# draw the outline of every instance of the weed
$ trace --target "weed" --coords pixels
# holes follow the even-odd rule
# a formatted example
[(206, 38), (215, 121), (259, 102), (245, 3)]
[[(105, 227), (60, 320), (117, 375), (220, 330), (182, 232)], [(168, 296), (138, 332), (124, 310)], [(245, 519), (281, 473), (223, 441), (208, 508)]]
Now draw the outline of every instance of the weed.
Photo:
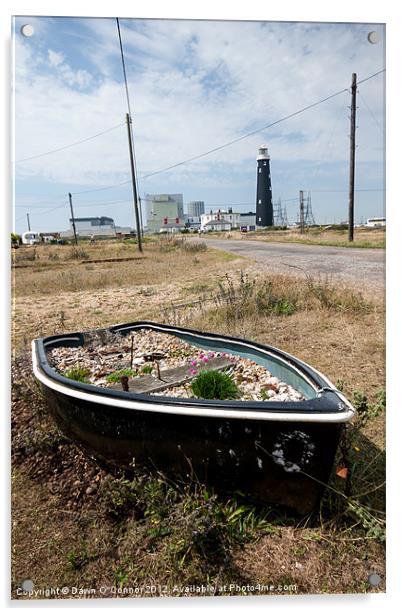
[(122, 520), (130, 515), (134, 517), (142, 517), (146, 508), (144, 503), (142, 503), (138, 493), (141, 488), (141, 482), (137, 480), (130, 480), (124, 477), (115, 478), (108, 476), (105, 481), (101, 484), (99, 492), (99, 503), (102, 510), (106, 515), (114, 520)]
[(358, 390), (353, 391), (353, 397), (352, 401), (358, 416), (358, 427), (360, 428), (365, 426), (367, 422), (376, 417), (385, 410), (386, 404), (386, 395), (385, 390), (382, 389), (377, 392), (376, 396), (377, 402), (373, 403), (369, 403), (368, 398), (364, 393)]
[(240, 505), (236, 499), (231, 499), (223, 506), (222, 511), (228, 535), (231, 539), (240, 542), (251, 540), (258, 531), (268, 532), (271, 534), (280, 534), (280, 530), (267, 520), (268, 514), (272, 511), (268, 509), (257, 511), (256, 507), (247, 503)]
[(307, 276), (307, 289), (310, 296), (318, 300), (320, 307), (341, 311), (356, 312), (370, 312), (373, 307), (371, 303), (364, 299), (363, 295), (350, 289), (342, 288), (340, 290), (339, 286), (330, 284), (329, 280), (318, 278), (314, 279), (310, 276)]
[(58, 253), (54, 252), (50, 252), (48, 255), (48, 260), (51, 261), (59, 261), (60, 259), (60, 255)]
[(88, 369), (83, 367), (80, 367), (77, 363), (77, 365), (71, 368), (62, 374), (66, 377), (73, 380), (85, 383), (89, 382), (87, 378), (88, 377), (90, 373)]
[(250, 280), (247, 275), (241, 272), (237, 286), (227, 274), (224, 281), (218, 282), (219, 292), (215, 300), (218, 308), (223, 307), (225, 314), (225, 318), (229, 321), (234, 321), (241, 320), (254, 314), (256, 317), (270, 314), (285, 315), (289, 315), (296, 311), (296, 303), (292, 298), (278, 295), (273, 291), (273, 285), (271, 281), (267, 280), (263, 280), (259, 283), (255, 280)]
[(228, 374), (223, 373), (213, 370), (200, 372), (191, 384), (191, 389), (196, 397), (206, 399), (218, 399), (216, 400), (235, 399), (238, 395), (238, 389), (236, 385)]
[(349, 511), (353, 516), (362, 526), (365, 532), (366, 538), (374, 538), (381, 542), (385, 542), (385, 524), (384, 520), (374, 515), (370, 512), (369, 508), (361, 505), (354, 500), (350, 499), (347, 506)]
[(15, 258), (15, 259), (17, 263), (21, 261), (34, 261), (39, 257), (35, 248), (33, 250), (29, 248), (24, 247), (22, 251), (18, 251), (18, 253)]
[(344, 379), (338, 379), (336, 382), (336, 387), (339, 391), (343, 392), (345, 388), (345, 383)]
[(68, 260), (84, 260), (89, 258), (89, 254), (83, 248), (76, 246), (77, 247), (73, 247), (65, 257)]
[(153, 369), (152, 365), (148, 364), (146, 364), (141, 367), (140, 372), (143, 374), (151, 374)]
[(186, 253), (193, 254), (201, 252), (206, 252), (207, 248), (207, 246), (205, 242), (198, 241), (190, 242), (182, 241), (180, 248), (182, 250)]
[(90, 560), (85, 546), (82, 550), (70, 550), (67, 554), (67, 561), (70, 568), (75, 571), (83, 568)]
[(106, 376), (106, 381), (109, 383), (115, 383), (120, 382), (120, 378), (123, 376), (132, 377), (136, 375), (136, 371), (133, 370), (129, 368), (125, 369), (123, 369), (117, 370), (113, 372)]

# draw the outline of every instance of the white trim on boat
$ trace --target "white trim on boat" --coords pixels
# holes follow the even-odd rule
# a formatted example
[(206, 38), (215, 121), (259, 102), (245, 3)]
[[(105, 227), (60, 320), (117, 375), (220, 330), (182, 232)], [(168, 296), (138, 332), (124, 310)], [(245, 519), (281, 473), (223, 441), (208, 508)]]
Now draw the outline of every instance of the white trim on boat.
[(51, 379), (39, 369), (36, 352), (35, 341), (32, 341), (32, 352), (33, 370), (36, 378), (46, 386), (53, 390), (72, 398), (106, 406), (125, 408), (134, 411), (156, 412), (177, 415), (182, 415), (228, 419), (247, 419), (252, 420), (294, 422), (319, 423), (343, 423), (348, 421), (353, 417), (354, 411), (350, 404), (346, 401), (348, 409), (333, 413), (307, 412), (303, 413), (291, 412), (240, 410), (225, 408), (218, 408), (214, 409), (181, 405), (174, 406), (174, 404), (168, 405), (161, 402), (146, 402), (138, 400), (119, 398), (90, 392), (80, 391)]

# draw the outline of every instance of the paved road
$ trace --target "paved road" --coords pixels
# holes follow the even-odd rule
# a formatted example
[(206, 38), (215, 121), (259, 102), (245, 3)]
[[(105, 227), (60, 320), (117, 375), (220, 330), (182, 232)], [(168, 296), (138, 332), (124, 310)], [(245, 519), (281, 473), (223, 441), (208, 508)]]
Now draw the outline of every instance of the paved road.
[(319, 275), (327, 276), (331, 279), (341, 279), (346, 282), (351, 282), (363, 290), (367, 286), (382, 291), (385, 286), (385, 249), (362, 249), (288, 243), (263, 242), (251, 240), (224, 240), (203, 238), (209, 246), (224, 250), (239, 255), (254, 259), (260, 266), (270, 271), (285, 273)]

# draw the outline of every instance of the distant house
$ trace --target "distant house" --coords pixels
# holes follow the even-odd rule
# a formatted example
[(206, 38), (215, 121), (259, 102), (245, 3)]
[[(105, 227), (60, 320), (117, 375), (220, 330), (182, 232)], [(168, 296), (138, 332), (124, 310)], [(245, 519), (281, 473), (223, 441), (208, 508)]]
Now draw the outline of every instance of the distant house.
[(200, 227), (200, 230), (204, 232), (213, 231), (230, 231), (232, 227), (230, 222), (223, 220), (210, 220)]
[(221, 230), (227, 231), (240, 226), (239, 224), (240, 214), (233, 212), (230, 207), (228, 210), (223, 210), (219, 209), (213, 212), (212, 210), (208, 213), (201, 215), (201, 231), (208, 231), (212, 230), (216, 231)]
[(210, 230), (219, 231), (229, 231), (232, 229), (242, 228), (246, 230), (250, 230), (255, 229), (255, 213), (251, 212), (245, 213), (234, 212), (230, 206), (227, 210), (219, 209), (215, 211), (210, 210), (210, 213), (201, 215), (201, 231), (206, 231)]

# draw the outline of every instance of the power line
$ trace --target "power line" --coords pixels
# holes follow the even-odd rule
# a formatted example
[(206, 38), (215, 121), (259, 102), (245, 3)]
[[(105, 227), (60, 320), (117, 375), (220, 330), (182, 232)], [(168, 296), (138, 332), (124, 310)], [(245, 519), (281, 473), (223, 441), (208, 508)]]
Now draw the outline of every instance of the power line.
[(54, 200), (49, 202), (39, 203), (29, 204), (15, 205), (15, 208), (20, 208), (31, 209), (42, 208), (50, 205), (54, 205), (55, 201)]
[(103, 135), (117, 129), (124, 124), (122, 123), (114, 126), (101, 132), (81, 140), (61, 147), (56, 149), (39, 154), (26, 158), (15, 161), (13, 162), (16, 164), (24, 162), (31, 160), (51, 154), (58, 152), (63, 150), (80, 144), (86, 142)]
[(365, 99), (360, 91), (361, 90), (357, 90), (357, 94), (358, 93), (360, 98), (364, 104), (367, 110), (370, 114), (373, 120), (380, 130), (382, 134), (384, 133), (383, 129), (372, 111)]
[(125, 66), (125, 62), (123, 48), (121, 34), (119, 20), (120, 19), (116, 18), (117, 27), (118, 31), (118, 34), (120, 49), (122, 64), (124, 79), (126, 94), (127, 101), (127, 105), (130, 116), (131, 118), (131, 110), (130, 103), (128, 86), (126, 70)]
[[(227, 147), (269, 128), (294, 117), (327, 101), (349, 90), (348, 88), (344, 88), (322, 99), (300, 109), (277, 120), (252, 131), (235, 139), (200, 154), (169, 166), (141, 176), (144, 179), (151, 177), (155, 175), (172, 169), (182, 165), (193, 161)], [(359, 83), (363, 83), (385, 71), (383, 68), (382, 70), (377, 72), (360, 81)]]
[(205, 152), (169, 166), (142, 176), (142, 179), (144, 179), (171, 169), (176, 167), (198, 159), (220, 150), (236, 143), (280, 123), (304, 112), (335, 97), (348, 90), (345, 88), (329, 96), (288, 115), (273, 122), (265, 125), (248, 133), (226, 143)]
[[(343, 192), (348, 192), (348, 189), (314, 189), (309, 192), (315, 193), (314, 192), (334, 193)], [(361, 189), (355, 189), (355, 192), (385, 192), (385, 188), (371, 188), (363, 189), (365, 188)]]
[(107, 186), (94, 189), (90, 189), (82, 191), (77, 192), (73, 192), (72, 195), (79, 195), (88, 193), (106, 190), (117, 187), (129, 184), (131, 183), (131, 180), (127, 180), (120, 183), (115, 184)]
[(369, 76), (363, 79), (358, 81), (356, 85), (359, 85), (383, 73), (387, 70), (384, 68)]
[(66, 202), (62, 204), (48, 210), (41, 212), (34, 212), (33, 215), (42, 215), (47, 214), (56, 210), (56, 209), (60, 209), (63, 207), (67, 206), (69, 203), (67, 200)]
[[(237, 142), (291, 118), (304, 112), (337, 96), (344, 92), (348, 92), (350, 88), (345, 88), (329, 96), (309, 105), (270, 124), (268, 124), (242, 136), (203, 153), (162, 169), (140, 176), (144, 179), (187, 163), (229, 146)], [(45, 153), (14, 162), (18, 163), (49, 154), (74, 146), (116, 129), (123, 124), (119, 124), (107, 130), (82, 140)], [(107, 190), (132, 183), (130, 179), (122, 182), (98, 188), (75, 192), (71, 195), (79, 195), (94, 192)], [(359, 81), (357, 85), (361, 84), (385, 72), (386, 69), (383, 69)]]
[[(224, 148), (248, 137), (264, 130), (297, 115), (345, 92), (349, 92), (349, 88), (345, 88), (331, 95), (278, 120), (272, 123), (259, 128), (236, 139), (203, 153), (167, 167), (141, 176), (141, 179), (145, 179), (152, 176), (163, 172), (192, 161)], [(82, 194), (89, 192), (94, 192), (100, 190), (105, 190), (131, 183), (131, 179), (120, 183), (96, 189), (92, 189), (71, 194), (75, 195)], [(386, 71), (383, 69), (359, 81), (358, 84), (363, 83)]]
[(141, 236), (143, 232), (142, 227), (141, 207), (139, 207), (138, 199), (139, 191), (137, 167), (132, 125), (132, 118), (129, 93), (123, 47), (119, 21), (118, 17), (116, 19), (120, 48), (123, 71), (127, 102), (128, 111), (127, 118), (126, 116), (129, 141), (130, 161), (133, 187), (134, 209), (135, 218), (137, 233), (137, 238), (139, 251), (142, 252)]

